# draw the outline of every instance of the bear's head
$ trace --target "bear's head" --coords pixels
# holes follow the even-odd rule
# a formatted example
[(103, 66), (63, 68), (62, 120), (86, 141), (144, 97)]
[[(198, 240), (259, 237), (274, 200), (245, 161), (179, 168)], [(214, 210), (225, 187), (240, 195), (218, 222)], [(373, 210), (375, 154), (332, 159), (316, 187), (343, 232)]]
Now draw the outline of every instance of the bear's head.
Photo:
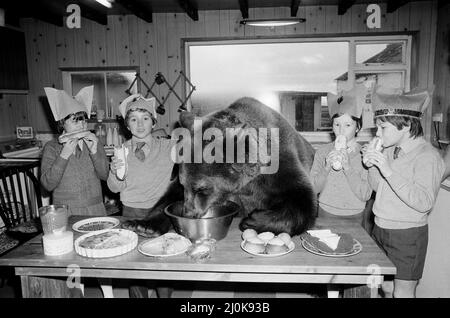
[[(179, 180), (184, 189), (184, 214), (189, 217), (199, 218), (205, 215), (210, 207), (218, 205), (223, 205), (230, 201), (240, 204), (238, 196), (242, 188), (258, 175), (260, 164), (256, 162), (248, 162), (248, 151), (244, 153), (244, 163), (238, 162), (237, 140), (239, 136), (230, 137), (226, 132), (226, 128), (243, 128), (243, 123), (233, 115), (219, 112), (202, 117), (195, 117), (192, 113), (184, 112), (180, 116), (180, 126), (188, 131), (188, 135), (182, 134), (182, 140), (178, 145), (185, 158), (180, 166), (179, 175)], [(231, 160), (227, 161), (227, 153), (226, 149), (227, 140), (232, 139), (234, 152)], [(190, 140), (182, 148), (180, 143), (184, 140)], [(246, 146), (249, 146), (248, 137)]]

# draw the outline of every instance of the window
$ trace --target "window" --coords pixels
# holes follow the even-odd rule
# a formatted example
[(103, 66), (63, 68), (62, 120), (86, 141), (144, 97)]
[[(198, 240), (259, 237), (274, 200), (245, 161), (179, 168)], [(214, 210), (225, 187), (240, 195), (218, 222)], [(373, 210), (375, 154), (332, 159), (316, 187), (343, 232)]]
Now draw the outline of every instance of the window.
[(328, 112), (327, 92), (336, 93), (358, 86), (359, 102), (364, 103), (363, 126), (369, 128), (373, 126), (373, 115), (371, 111), (371, 99), (368, 93), (374, 85), (384, 85), (409, 90), (411, 37), (406, 36), (372, 36), (360, 37), (301, 39), (295, 38), (283, 39), (208, 41), (186, 42), (186, 72), (196, 89), (190, 100), (190, 107), (196, 114), (201, 115), (226, 107), (239, 97), (248, 96), (255, 98), (283, 114), (298, 131), (331, 131), (331, 124)]
[[(92, 110), (97, 112), (104, 111), (104, 118), (109, 119), (115, 119), (119, 114), (118, 107), (123, 100), (130, 95), (125, 91), (129, 89), (135, 78), (137, 71), (135, 68), (87, 68), (83, 69), (62, 69), (63, 73), (63, 85), (65, 90), (74, 96), (84, 87), (94, 85), (94, 92)], [(131, 88), (129, 93), (134, 94), (138, 92), (136, 81)]]

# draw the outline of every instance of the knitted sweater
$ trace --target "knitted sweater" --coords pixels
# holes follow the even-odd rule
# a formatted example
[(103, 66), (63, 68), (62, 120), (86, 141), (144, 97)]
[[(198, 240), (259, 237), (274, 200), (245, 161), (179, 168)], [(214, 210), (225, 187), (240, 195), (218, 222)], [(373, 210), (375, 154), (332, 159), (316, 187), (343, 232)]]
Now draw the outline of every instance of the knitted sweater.
[(361, 147), (357, 142), (354, 148), (349, 154), (349, 159), (350, 169), (346, 170), (342, 169), (338, 171), (332, 170), (327, 170), (325, 160), (328, 155), (334, 148), (334, 142), (325, 145), (318, 149), (316, 153), (310, 175), (316, 192), (319, 193), (319, 206), (327, 212), (337, 215), (344, 216), (358, 214), (364, 210), (366, 201), (371, 197), (372, 190), (369, 186), (367, 178), (368, 174), (367, 170), (363, 166), (360, 152)]
[(115, 193), (120, 192), (120, 198), (123, 204), (130, 207), (147, 209), (152, 208), (165, 192), (169, 184), (174, 163), (171, 158), (171, 149), (175, 142), (174, 140), (158, 139), (152, 137), (148, 139), (148, 143), (143, 149), (145, 153), (145, 158), (143, 162), (137, 159), (134, 153), (135, 147), (135, 143), (133, 139), (126, 141), (125, 146), (130, 150), (127, 159), (127, 173), (124, 181), (120, 181), (111, 171), (108, 177), (107, 184), (111, 191)]
[(369, 169), (369, 183), (376, 192), (376, 196), (373, 208), (375, 216), (375, 222), (379, 227), (391, 229), (403, 229), (422, 226), (427, 224), (428, 215), (433, 207), (440, 187), (441, 179), (445, 169), (445, 165), (437, 150), (429, 143), (422, 138), (418, 138), (409, 143), (409, 149), (400, 152), (399, 157), (394, 160), (393, 157), (394, 147), (387, 148), (384, 152), (387, 156), (393, 172), (389, 177), (383, 178), (377, 168), (373, 167)]
[(102, 146), (98, 145), (96, 154), (92, 155), (85, 144), (79, 156), (73, 154), (67, 159), (62, 158), (60, 155), (63, 145), (54, 140), (47, 142), (44, 148), (41, 164), (41, 175), (40, 180), (43, 187), (49, 191), (53, 191), (53, 204), (65, 204), (69, 205), (70, 215), (107, 215), (104, 207), (100, 180), (106, 180), (108, 173), (109, 165), (106, 155)]

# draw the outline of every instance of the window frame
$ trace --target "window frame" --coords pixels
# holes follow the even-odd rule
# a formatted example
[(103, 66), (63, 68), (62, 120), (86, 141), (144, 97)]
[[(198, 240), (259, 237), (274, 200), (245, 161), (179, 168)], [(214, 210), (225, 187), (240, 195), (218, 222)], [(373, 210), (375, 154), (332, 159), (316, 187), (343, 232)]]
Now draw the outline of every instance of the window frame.
[[(331, 36), (327, 35), (310, 37), (287, 37), (241, 38), (214, 38), (212, 39), (186, 38), (182, 40), (182, 46), (184, 50), (182, 65), (184, 71), (188, 78), (190, 78), (190, 48), (194, 46), (228, 45), (241, 44), (302, 43), (325, 42), (349, 42), (348, 69), (348, 85), (352, 87), (356, 79), (356, 73), (379, 73), (404, 72), (403, 81), (403, 90), (410, 91), (412, 50), (413, 33), (402, 33), (400, 34), (367, 34), (363, 35), (357, 34), (349, 34), (345, 36)], [(388, 64), (383, 64), (369, 63), (371, 64), (356, 63), (356, 46), (360, 44), (372, 44), (397, 43), (402, 42), (403, 48), (402, 63)], [(301, 133), (314, 134), (330, 134), (327, 132), (311, 131)], [(190, 98), (187, 103), (188, 110), (192, 110)], [(183, 93), (186, 97), (186, 89), (183, 85)], [(362, 129), (363, 134), (366, 129)]]
[[(103, 74), (103, 79), (105, 90), (105, 119), (113, 119), (114, 110), (112, 108), (108, 114), (108, 99), (107, 80), (107, 73), (115, 72), (119, 73), (124, 72), (134, 72), (139, 73), (139, 66), (124, 66), (122, 67), (97, 67), (63, 68), (59, 68), (62, 74), (63, 88), (66, 92), (72, 92), (72, 74)], [(140, 92), (140, 81), (136, 81), (135, 85), (137, 85), (137, 91)], [(109, 113), (111, 117), (107, 117)]]

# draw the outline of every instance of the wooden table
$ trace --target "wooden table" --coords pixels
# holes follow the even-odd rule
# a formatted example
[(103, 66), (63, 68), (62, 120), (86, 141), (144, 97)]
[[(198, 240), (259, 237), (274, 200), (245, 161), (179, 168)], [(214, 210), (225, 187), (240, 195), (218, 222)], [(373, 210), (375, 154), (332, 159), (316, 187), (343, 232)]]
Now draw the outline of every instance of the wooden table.
[[(273, 258), (256, 256), (247, 253), (240, 248), (241, 234), (238, 228), (239, 219), (235, 218), (226, 238), (218, 242), (213, 257), (201, 263), (197, 263), (185, 254), (166, 258), (154, 258), (143, 255), (136, 249), (126, 254), (116, 257), (104, 259), (90, 259), (79, 256), (75, 251), (58, 257), (44, 256), (41, 237), (37, 237), (0, 258), (0, 266), (14, 266), (16, 275), (21, 275), (23, 297), (69, 297), (72, 291), (67, 288), (67, 277), (73, 280), (73, 275), (79, 274), (83, 277), (167, 280), (209, 281), (224, 282), (305, 283), (365, 285), (372, 282), (372, 296), (376, 295), (376, 288), (386, 276), (391, 280), (397, 269), (360, 225), (347, 220), (318, 218), (315, 227), (332, 229), (333, 231), (349, 233), (363, 245), (361, 253), (350, 257), (334, 258), (315, 255), (303, 249), (299, 236), (293, 237), (296, 247), (292, 252), (283, 256)], [(81, 217), (70, 217), (71, 224), (81, 219)], [(73, 272), (74, 264), (80, 268), (79, 273)], [(144, 237), (139, 237), (139, 242), (145, 241)], [(81, 235), (75, 232), (74, 239)]]

